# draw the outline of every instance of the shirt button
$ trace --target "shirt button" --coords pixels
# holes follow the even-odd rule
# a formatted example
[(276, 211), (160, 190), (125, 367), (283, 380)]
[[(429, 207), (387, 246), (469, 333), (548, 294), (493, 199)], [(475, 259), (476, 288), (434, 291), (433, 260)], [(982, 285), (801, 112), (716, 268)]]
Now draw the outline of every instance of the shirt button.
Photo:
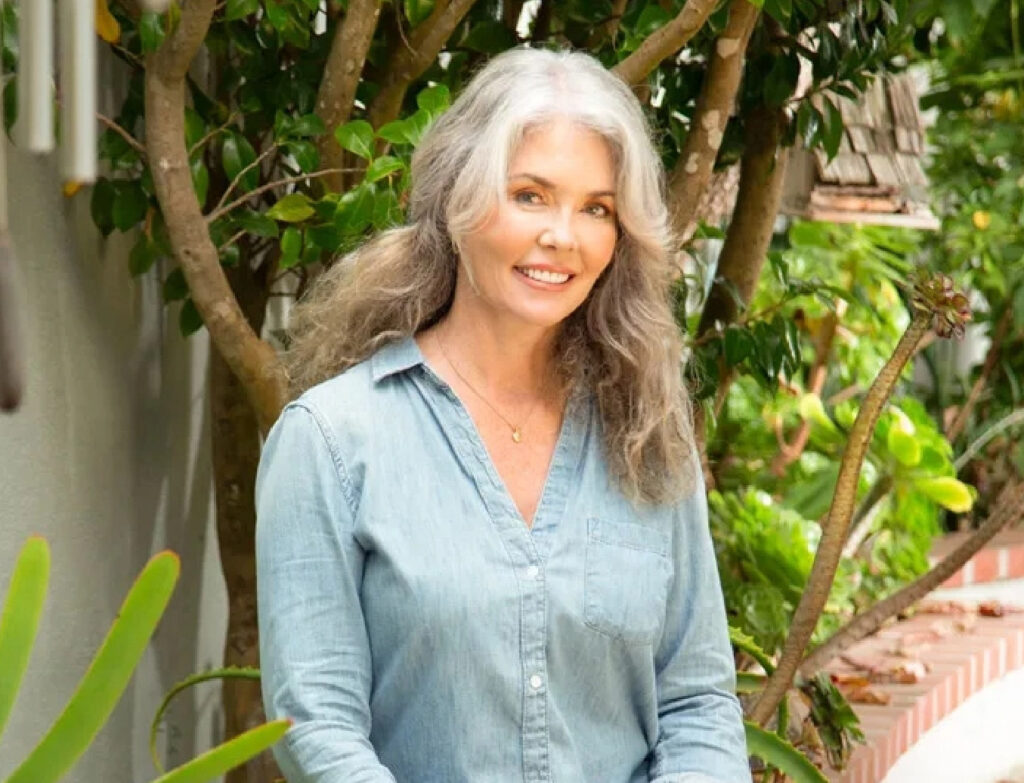
[(535, 674), (531, 676), (529, 681), (531, 686), (534, 690), (539, 690), (543, 683), (542, 676)]
[(535, 565), (531, 565), (527, 568), (526, 573), (528, 578), (533, 579), (539, 578), (540, 571), (539, 567)]

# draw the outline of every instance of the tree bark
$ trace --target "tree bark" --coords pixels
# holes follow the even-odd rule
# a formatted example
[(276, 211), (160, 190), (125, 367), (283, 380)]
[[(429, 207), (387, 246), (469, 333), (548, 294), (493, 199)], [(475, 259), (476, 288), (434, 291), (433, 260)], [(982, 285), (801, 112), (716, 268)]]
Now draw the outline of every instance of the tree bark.
[(240, 381), (256, 413), (262, 429), (267, 430), (276, 419), (286, 399), (286, 386), (283, 367), (273, 348), (257, 336), (249, 326), (229, 286), (193, 188), (185, 143), (184, 113), (185, 103), (185, 77), (190, 64), (207, 33), (216, 0), (192, 0), (183, 7), (178, 27), (145, 62), (145, 125), (147, 154), (158, 200), (167, 226), (172, 248), (188, 284), (192, 298), (218, 350)]
[(1000, 494), (994, 509), (984, 523), (967, 538), (964, 542), (933, 568), (913, 582), (873, 606), (867, 611), (857, 616), (806, 657), (799, 667), (800, 673), (806, 677), (812, 676), (830, 661), (861, 639), (877, 631), (886, 620), (905, 610), (921, 599), (955, 573), (1004, 527), (1024, 518), (1024, 480), (1007, 485)]
[(745, 305), (751, 300), (761, 273), (780, 204), (786, 164), (789, 150), (779, 146), (785, 120), (781, 112), (758, 106), (748, 115), (745, 133), (746, 148), (741, 160), (740, 182), (735, 209), (719, 259), (714, 282), (698, 326), (698, 337), (714, 328), (717, 324), (726, 325), (735, 321), (740, 307), (736, 297)]
[(697, 224), (699, 203), (709, 183), (728, 119), (733, 113), (736, 96), (742, 79), (745, 52), (759, 13), (758, 9), (746, 0), (733, 0), (727, 25), (717, 40), (709, 62), (686, 140), (668, 184), (668, 197), (672, 211), (674, 228), (682, 244), (689, 240)]
[(677, 16), (647, 37), (636, 50), (615, 66), (612, 70), (629, 85), (634, 88), (641, 84), (647, 77), (663, 60), (679, 51), (699, 31), (718, 4), (718, 0), (688, 0)]
[[(337, 126), (345, 123), (350, 117), (366, 57), (376, 29), (381, 7), (381, 0), (352, 0), (342, 22), (338, 25), (325, 66), (316, 102), (317, 114), (324, 123), (327, 132), (318, 140), (321, 163), (321, 168), (344, 168), (344, 150), (338, 145), (333, 132)], [(328, 188), (335, 191), (342, 191), (342, 177), (339, 172), (326, 177), (325, 182)]]
[(836, 486), (828, 515), (822, 527), (822, 532), (806, 587), (794, 614), (780, 659), (761, 696), (752, 709), (749, 719), (762, 726), (767, 722), (788, 690), (823, 610), (832, 586), (856, 503), (857, 480), (878, 419), (904, 367), (932, 322), (932, 311), (921, 309), (916, 312), (914, 318), (863, 400), (843, 454)]
[(412, 31), (407, 45), (403, 44), (393, 55), (381, 81), (381, 89), (371, 103), (368, 113), (371, 124), (377, 128), (399, 117), (403, 100), (408, 87), (431, 65), (459, 23), (470, 9), (475, 0), (437, 0), (430, 16)]
[[(259, 425), (242, 384), (215, 347), (210, 352), (210, 381), (209, 386), (212, 427), (212, 445), (217, 531), (221, 565), (228, 596), (228, 623), (224, 651), (224, 666), (259, 666), (256, 602), (255, 535), (255, 477), (261, 449)], [(259, 682), (227, 679), (222, 688), (225, 717), (225, 736), (231, 738), (266, 721)], [(267, 300), (266, 287), (258, 284), (245, 263), (229, 271), (232, 288), (249, 323), (258, 334), (263, 324)], [(225, 783), (271, 783), (280, 773), (268, 751), (227, 775)]]

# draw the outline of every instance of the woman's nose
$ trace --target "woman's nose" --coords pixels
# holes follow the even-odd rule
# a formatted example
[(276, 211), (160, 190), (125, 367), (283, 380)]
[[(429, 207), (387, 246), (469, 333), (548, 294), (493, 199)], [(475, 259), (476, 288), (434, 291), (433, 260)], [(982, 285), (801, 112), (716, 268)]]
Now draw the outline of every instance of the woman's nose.
[(576, 250), (577, 242), (571, 215), (562, 211), (558, 211), (553, 213), (547, 226), (540, 236), (540, 243), (546, 247), (558, 250)]

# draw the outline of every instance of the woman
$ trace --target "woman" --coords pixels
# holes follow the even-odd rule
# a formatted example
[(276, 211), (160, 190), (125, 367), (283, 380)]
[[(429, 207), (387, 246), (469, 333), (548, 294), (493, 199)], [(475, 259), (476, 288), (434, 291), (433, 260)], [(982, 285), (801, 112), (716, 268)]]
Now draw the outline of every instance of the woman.
[(680, 374), (680, 344), (667, 303), (671, 242), (661, 188), (661, 169), (639, 106), (628, 88), (587, 55), (518, 49), (493, 58), (431, 129), (414, 155), (408, 225), (383, 233), (326, 273), (294, 314), (289, 366), (299, 399), (288, 406), (268, 437), (257, 482), (257, 544), (263, 690), (268, 715), (296, 721), (275, 753), (290, 783), (555, 781), (733, 783), (750, 780), (725, 617)]

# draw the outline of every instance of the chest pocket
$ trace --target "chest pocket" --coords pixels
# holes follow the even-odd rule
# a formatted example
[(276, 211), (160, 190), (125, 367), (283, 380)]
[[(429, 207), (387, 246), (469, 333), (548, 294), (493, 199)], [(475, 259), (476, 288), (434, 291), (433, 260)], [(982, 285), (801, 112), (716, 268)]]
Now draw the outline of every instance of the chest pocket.
[(667, 596), (672, 574), (669, 536), (659, 530), (635, 524), (610, 522), (606, 520), (591, 518), (588, 522), (588, 536), (585, 555), (584, 592), (584, 618), (587, 625), (597, 631), (630, 644), (651, 644), (659, 634), (665, 617)]

